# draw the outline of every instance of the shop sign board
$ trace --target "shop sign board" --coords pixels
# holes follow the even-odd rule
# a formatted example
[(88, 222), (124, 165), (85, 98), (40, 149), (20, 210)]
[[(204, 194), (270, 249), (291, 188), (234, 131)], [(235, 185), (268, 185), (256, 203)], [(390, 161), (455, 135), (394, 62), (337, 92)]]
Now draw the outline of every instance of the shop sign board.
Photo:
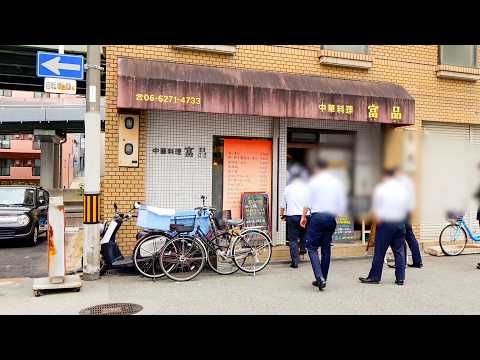
[(251, 192), (262, 192), (271, 195), (272, 173), (272, 141), (267, 139), (247, 139), (225, 138), (224, 143), (223, 180), (223, 210), (231, 210), (231, 218), (240, 218), (242, 206), (241, 201), (242, 193)]
[(278, 117), (323, 119), (343, 121), (354, 121), (408, 125), (414, 124), (414, 116), (415, 102), (405, 89), (395, 84), (369, 81), (358, 81), (337, 79), (315, 76), (304, 76), (280, 73), (220, 68), (127, 58), (118, 58), (118, 80), (117, 107), (121, 109), (174, 110), (229, 114), (239, 114)]
[(333, 237), (333, 242), (354, 242), (354, 226), (351, 218), (346, 216), (340, 216), (336, 218), (337, 225)]
[(271, 231), (270, 227), (269, 206), (269, 194), (262, 192), (247, 192), (241, 194), (241, 216), (244, 221), (245, 227), (259, 227), (264, 230), (269, 232)]

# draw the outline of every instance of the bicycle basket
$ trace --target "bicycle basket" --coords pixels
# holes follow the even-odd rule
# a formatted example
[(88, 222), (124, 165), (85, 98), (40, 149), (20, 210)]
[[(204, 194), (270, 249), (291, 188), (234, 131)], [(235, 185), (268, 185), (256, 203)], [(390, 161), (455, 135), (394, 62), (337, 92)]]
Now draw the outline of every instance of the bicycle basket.
[(455, 222), (462, 219), (464, 215), (464, 213), (463, 212), (455, 211), (447, 211), (447, 212), (446, 216), (448, 221), (453, 222)]
[(175, 215), (171, 218), (170, 229), (179, 233), (188, 233), (193, 231), (195, 227), (196, 218), (197, 216), (195, 211), (181, 211), (175, 213)]

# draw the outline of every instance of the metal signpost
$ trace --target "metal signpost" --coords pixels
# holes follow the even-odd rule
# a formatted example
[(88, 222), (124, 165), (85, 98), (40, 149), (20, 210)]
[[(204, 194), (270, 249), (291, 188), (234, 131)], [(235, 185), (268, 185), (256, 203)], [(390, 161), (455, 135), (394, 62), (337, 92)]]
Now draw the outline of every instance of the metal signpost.
[[(79, 291), (82, 285), (82, 283), (79, 275), (65, 275), (65, 210), (63, 202), (63, 198), (61, 190), (55, 189), (50, 189), (50, 195), (48, 218), (48, 252), (49, 276), (46, 278), (39, 278), (34, 280), (33, 289), (35, 296), (40, 296), (43, 290), (62, 289), (72, 289)], [(44, 88), (45, 92), (72, 94), (76, 94), (76, 80), (84, 80), (84, 57), (77, 55), (67, 55), (63, 54), (65, 46), (59, 45), (59, 53), (37, 52), (36, 76), (45, 78)], [(100, 137), (100, 129), (98, 125), (98, 137)], [(98, 170), (98, 179), (99, 175), (100, 170)]]

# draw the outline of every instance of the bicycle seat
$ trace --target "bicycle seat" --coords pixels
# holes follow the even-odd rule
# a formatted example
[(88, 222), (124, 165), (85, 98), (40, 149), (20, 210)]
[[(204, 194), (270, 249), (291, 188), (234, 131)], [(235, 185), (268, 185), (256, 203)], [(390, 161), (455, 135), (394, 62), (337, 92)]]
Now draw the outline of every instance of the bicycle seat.
[(226, 220), (226, 223), (231, 226), (238, 226), (243, 225), (244, 221), (241, 219), (230, 219)]

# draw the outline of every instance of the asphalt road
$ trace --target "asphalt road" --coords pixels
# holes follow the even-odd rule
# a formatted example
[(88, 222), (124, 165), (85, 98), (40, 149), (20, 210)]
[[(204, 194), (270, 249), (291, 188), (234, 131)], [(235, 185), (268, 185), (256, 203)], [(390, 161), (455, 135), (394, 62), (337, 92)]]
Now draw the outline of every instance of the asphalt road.
[(32, 291), (32, 279), (0, 279), (0, 314), (78, 314), (81, 309), (94, 305), (117, 302), (129, 302), (143, 305), (143, 310), (138, 314), (480, 314), (480, 270), (475, 269), (475, 265), (480, 259), (479, 255), (465, 255), (456, 257), (424, 257), (424, 269), (407, 269), (406, 286), (395, 286), (393, 269), (385, 268), (382, 283), (378, 285), (359, 284), (358, 277), (367, 274), (371, 263), (370, 258), (333, 261), (327, 288), (322, 292), (311, 286), (312, 274), (310, 263), (302, 263), (299, 269), (291, 269), (285, 264), (272, 265), (255, 277), (240, 273), (229, 276), (222, 276), (210, 273), (201, 273), (194, 281), (179, 283), (164, 279), (155, 282), (135, 275), (108, 275), (97, 281), (84, 281), (81, 291), (76, 293), (68, 291), (48, 294), (34, 298)]
[(36, 247), (24, 246), (11, 242), (6, 243), (2, 241), (0, 244), (0, 278), (25, 277), (42, 277), (48, 275), (48, 265), (47, 244), (46, 237), (42, 235), (39, 239), (39, 243)]

